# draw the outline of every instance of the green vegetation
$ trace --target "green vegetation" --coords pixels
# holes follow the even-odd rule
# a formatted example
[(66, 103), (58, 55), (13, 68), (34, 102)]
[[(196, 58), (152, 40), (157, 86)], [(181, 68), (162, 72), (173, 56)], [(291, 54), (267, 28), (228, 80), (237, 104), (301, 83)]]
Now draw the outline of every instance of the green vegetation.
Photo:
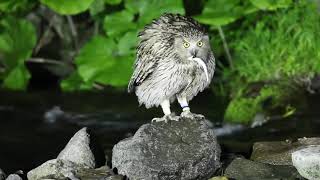
[[(240, 121), (251, 120), (257, 112), (266, 111), (261, 106), (265, 97), (276, 99), (274, 106), (280, 107), (285, 105), (284, 101), (289, 101), (290, 99), (299, 98), (295, 95), (300, 91), (298, 89), (305, 85), (305, 81), (311, 79), (316, 73), (320, 73), (320, 52), (319, 54), (320, 40), (318, 33), (320, 30), (320, 17), (315, 6), (301, 3), (294, 7), (276, 12), (271, 16), (264, 16), (255, 26), (251, 27), (243, 34), (243, 38), (237, 40), (232, 43), (235, 52), (234, 55), (235, 59), (233, 72), (225, 72), (225, 78), (230, 81), (229, 86), (231, 90), (231, 94), (235, 94), (226, 112), (226, 118), (235, 121)], [(262, 87), (257, 97), (251, 98), (246, 98), (243, 89), (251, 89), (249, 85), (258, 82), (265, 85), (271, 84), (276, 89), (269, 90), (264, 87)], [(299, 106), (299, 104), (295, 104), (292, 106)]]
[(60, 88), (65, 91), (88, 90), (98, 89), (108, 86), (125, 89), (132, 72), (132, 67), (135, 57), (135, 49), (137, 42), (137, 33), (147, 24), (165, 12), (185, 14), (193, 14), (198, 21), (208, 26), (213, 49), (218, 60), (218, 69), (215, 77), (218, 82), (214, 87), (214, 91), (230, 101), (225, 113), (225, 119), (234, 122), (250, 122), (257, 112), (267, 113), (279, 108), (285, 117), (293, 113), (292, 109), (299, 108), (295, 102), (295, 94), (301, 94), (303, 87), (307, 81), (320, 72), (320, 36), (320, 17), (315, 3), (311, 1), (285, 0), (203, 0), (198, 3), (200, 10), (196, 12), (186, 12), (185, 5), (182, 0), (83, 0), (73, 1), (51, 0), (5, 0), (0, 2), (0, 85), (4, 88), (15, 90), (25, 90), (32, 75), (26, 67), (26, 63), (35, 62), (40, 62), (51, 72), (60, 77)]

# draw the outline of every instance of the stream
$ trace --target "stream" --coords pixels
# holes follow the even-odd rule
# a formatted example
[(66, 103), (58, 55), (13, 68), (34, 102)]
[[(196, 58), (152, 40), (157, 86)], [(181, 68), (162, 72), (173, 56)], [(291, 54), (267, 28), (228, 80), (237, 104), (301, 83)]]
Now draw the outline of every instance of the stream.
[[(90, 128), (98, 138), (99, 142), (102, 146), (110, 160), (113, 145), (122, 139), (131, 136), (142, 124), (147, 123), (154, 117), (162, 116), (161, 108), (146, 109), (138, 105), (136, 97), (123, 92), (87, 92), (69, 93), (47, 92), (13, 92), (1, 91), (0, 96), (0, 168), (8, 173), (12, 173), (18, 170), (28, 171), (48, 160), (56, 157), (76, 131), (85, 126)], [(221, 113), (223, 110), (224, 106), (210, 91), (206, 91), (195, 98), (191, 103), (191, 111), (203, 114), (212, 122), (214, 127), (223, 151), (223, 157), (232, 154), (240, 154), (248, 157), (251, 152), (252, 143), (259, 141), (276, 141), (289, 139), (293, 141), (299, 137), (307, 137), (320, 136), (320, 113), (319, 109), (320, 105), (320, 99), (319, 95), (310, 96), (308, 99), (309, 109), (305, 112), (301, 113), (285, 118), (272, 118), (274, 119), (261, 126), (250, 128), (243, 125), (223, 123)], [(173, 111), (179, 112), (179, 106), (174, 104)]]

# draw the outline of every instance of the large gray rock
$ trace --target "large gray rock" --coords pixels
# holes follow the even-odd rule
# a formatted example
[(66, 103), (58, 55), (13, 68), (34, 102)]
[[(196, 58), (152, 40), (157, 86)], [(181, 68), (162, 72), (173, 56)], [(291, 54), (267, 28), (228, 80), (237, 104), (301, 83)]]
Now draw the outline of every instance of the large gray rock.
[(8, 180), (22, 180), (22, 179), (19, 175), (15, 174), (11, 174), (5, 179)]
[(293, 164), (297, 169), (300, 174), (304, 177), (311, 180), (319, 180), (320, 178), (320, 146), (311, 146), (294, 152), (293, 154), (292, 152), (292, 158)]
[(297, 171), (293, 166), (282, 166), (266, 164), (252, 161), (242, 158), (235, 158), (229, 165), (226, 169), (224, 175), (230, 178), (233, 178), (237, 180), (269, 180), (290, 179), (302, 179), (302, 178)]
[(263, 142), (258, 142), (254, 143), (253, 147), (253, 151), (250, 159), (259, 162), (266, 163), (274, 165), (292, 165), (292, 163), (291, 154), (296, 151), (300, 149), (302, 149), (311, 145), (320, 145), (320, 138), (301, 138), (296, 141), (297, 142), (285, 141)]
[(83, 128), (77, 132), (70, 140), (64, 149), (60, 153), (57, 158), (58, 159), (53, 159), (48, 161), (44, 163), (40, 166), (28, 172), (27, 176), (29, 180), (48, 179), (63, 179), (67, 178), (72, 179), (78, 179), (74, 177), (80, 170), (85, 169), (94, 169), (95, 165), (95, 159), (93, 154), (90, 148), (90, 136), (87, 131), (87, 128)]
[(112, 160), (113, 167), (117, 168), (119, 174), (127, 175), (131, 180), (142, 179), (182, 179), (186, 180), (191, 179), (203, 179), (210, 178), (220, 166), (220, 147), (217, 142), (216, 137), (213, 131), (208, 125), (206, 120), (202, 120), (180, 119), (180, 121), (171, 121), (167, 123), (163, 122), (155, 122), (150, 124), (146, 124), (140, 127), (134, 136), (123, 140), (114, 146)]
[(0, 180), (5, 180), (6, 176), (6, 175), (2, 169), (0, 169)]

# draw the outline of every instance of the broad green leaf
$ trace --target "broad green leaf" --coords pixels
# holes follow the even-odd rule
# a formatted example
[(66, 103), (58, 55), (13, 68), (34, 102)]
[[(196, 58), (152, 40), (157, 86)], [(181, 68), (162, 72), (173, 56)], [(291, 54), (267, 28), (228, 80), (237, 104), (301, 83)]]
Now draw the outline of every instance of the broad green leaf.
[(240, 0), (231, 0), (227, 1), (221, 0), (209, 0), (206, 4), (204, 9), (201, 15), (195, 17), (199, 22), (215, 26), (222, 26), (233, 22), (249, 11), (250, 5), (249, 3), (243, 2)]
[(132, 66), (134, 57), (132, 56), (119, 56), (118, 58), (113, 61), (115, 61), (112, 67), (108, 66), (103, 69), (106, 71), (102, 71), (97, 74), (96, 78), (96, 82), (100, 82), (99, 83), (111, 85), (117, 87), (123, 87), (127, 85), (131, 76), (132, 72)]
[(137, 36), (137, 32), (135, 31), (129, 31), (123, 36), (121, 38), (118, 43), (118, 51), (119, 55), (131, 55), (135, 53), (135, 48), (137, 44), (138, 39)]
[(91, 89), (91, 85), (87, 83), (86, 84), (77, 72), (75, 72), (66, 79), (62, 80), (60, 84), (61, 88), (65, 91), (85, 90), (87, 90)]
[(260, 9), (265, 10), (275, 10), (279, 8), (286, 8), (290, 6), (292, 2), (292, 0), (250, 0), (253, 5)]
[(212, 14), (211, 15), (205, 14), (206, 15), (196, 16), (195, 19), (204, 24), (207, 24), (215, 26), (221, 26), (229, 24), (235, 21), (238, 17), (230, 15), (231, 16), (218, 16), (214, 18)]
[[(8, 17), (0, 21), (0, 30), (1, 28), (0, 37), (0, 57), (2, 57), (0, 60), (6, 67), (5, 71), (1, 77), (8, 78), (3, 81), (5, 81), (4, 86), (9, 88), (20, 89), (24, 89), (27, 85), (26, 83), (30, 76), (29, 72), (24, 68), (24, 62), (32, 55), (32, 50), (36, 43), (36, 34), (34, 26), (28, 21), (11, 17)], [(21, 78), (20, 80), (16, 78)]]
[(114, 52), (117, 48), (116, 44), (111, 38), (107, 38), (100, 36), (96, 36), (87, 44), (82, 48), (79, 54), (76, 59), (76, 63), (78, 68), (78, 72), (81, 78), (87, 83), (91, 84), (94, 82), (116, 86), (125, 86), (130, 78), (131, 72), (131, 66), (134, 58), (127, 58), (120, 56), (115, 56)]
[(150, 23), (153, 19), (157, 18), (164, 13), (176, 13), (183, 14), (185, 13), (182, 0), (161, 0), (163, 1), (155, 0), (151, 0), (147, 1), (143, 0), (126, 0), (125, 2), (125, 6), (130, 12), (135, 13), (133, 14), (139, 13), (139, 18), (138, 22), (140, 26), (144, 26), (145, 24)]
[(93, 2), (95, 0), (40, 0), (41, 2), (47, 6), (60, 14), (67, 15), (77, 14), (87, 10)]
[(8, 76), (4, 79), (3, 84), (4, 87), (7, 88), (14, 90), (23, 90), (27, 87), (29, 79), (31, 76), (26, 67), (24, 64), (23, 64), (16, 67), (9, 72)]
[(106, 3), (112, 5), (117, 5), (121, 3), (123, 1), (121, 0), (105, 0)]
[(134, 22), (133, 24), (134, 14), (128, 11), (124, 10), (124, 11), (117, 12), (106, 16), (104, 20), (104, 29), (108, 36), (113, 37), (118, 35), (122, 35), (125, 32), (134, 29), (136, 29), (136, 25)]
[(94, 1), (91, 5), (89, 9), (91, 16), (94, 16), (104, 11), (105, 7), (105, 1), (103, 0), (94, 0)]

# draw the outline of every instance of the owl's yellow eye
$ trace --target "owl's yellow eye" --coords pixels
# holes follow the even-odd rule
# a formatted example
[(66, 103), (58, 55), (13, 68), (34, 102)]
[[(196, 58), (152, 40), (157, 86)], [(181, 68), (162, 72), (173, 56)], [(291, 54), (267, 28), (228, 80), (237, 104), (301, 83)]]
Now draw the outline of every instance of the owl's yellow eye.
[(188, 42), (184, 42), (183, 45), (186, 49), (187, 48), (191, 46), (190, 45)]
[(197, 46), (201, 47), (202, 45), (203, 47), (203, 42), (201, 41), (200, 40), (197, 44)]

